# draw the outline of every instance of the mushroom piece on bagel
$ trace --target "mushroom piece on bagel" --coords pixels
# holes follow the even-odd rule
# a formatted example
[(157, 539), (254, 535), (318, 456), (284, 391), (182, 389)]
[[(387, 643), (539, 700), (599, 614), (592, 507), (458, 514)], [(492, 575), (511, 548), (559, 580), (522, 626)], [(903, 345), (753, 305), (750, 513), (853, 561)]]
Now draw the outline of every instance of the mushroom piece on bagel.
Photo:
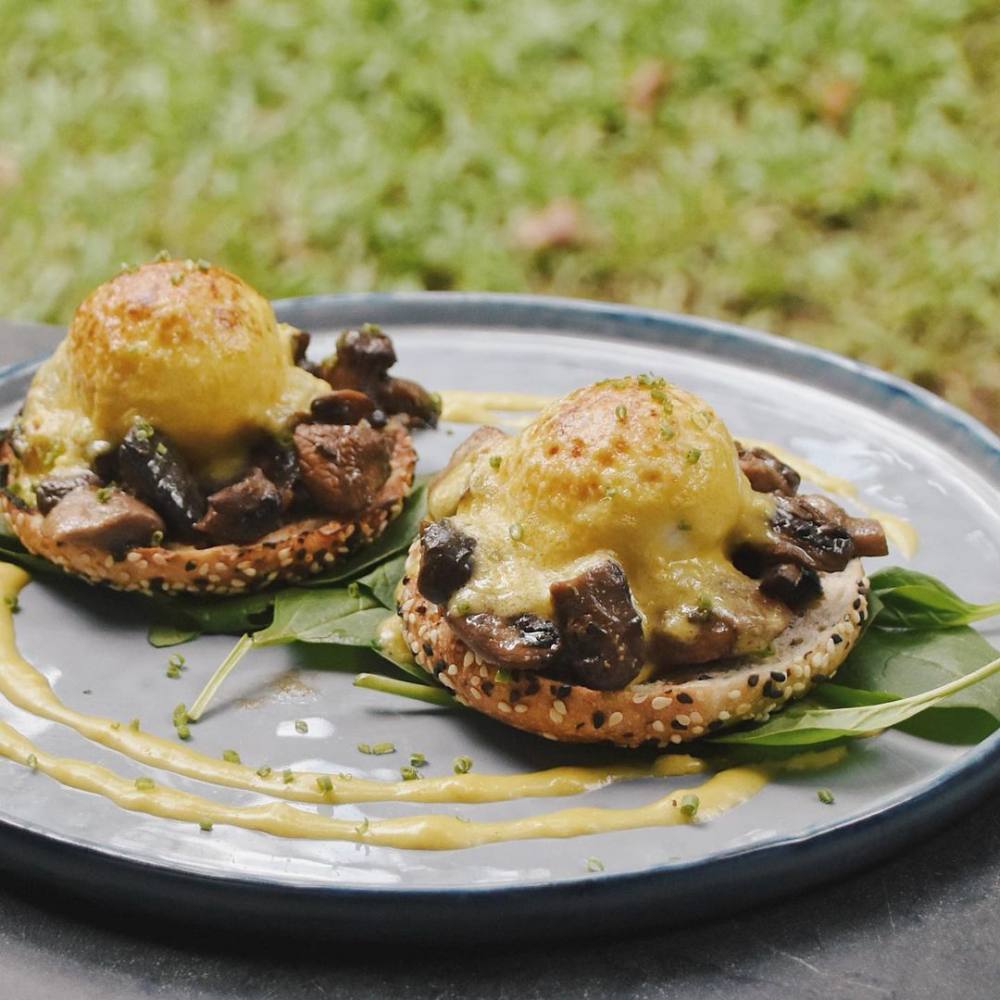
[[(351, 388), (337, 388), (316, 374), (305, 357), (309, 335), (277, 321), (269, 301), (232, 273), (202, 262), (162, 259), (124, 271), (92, 292), (77, 310), (64, 340), (35, 374), (23, 405), (0, 445), (1, 504), (18, 539), (32, 552), (87, 580), (121, 589), (220, 594), (247, 592), (275, 582), (305, 580), (378, 536), (401, 510), (411, 487), (416, 457), (404, 418), (385, 414), (385, 400)], [(392, 382), (382, 365), (379, 386)]]
[(515, 437), (484, 427), (463, 444), (428, 489), (428, 518), (411, 547), (398, 597), (403, 634), (418, 663), (467, 706), (553, 740), (667, 745), (686, 742), (739, 722), (762, 719), (834, 673), (860, 635), (867, 611), (868, 582), (859, 557), (886, 554), (886, 539), (878, 522), (850, 516), (825, 496), (798, 495), (799, 474), (762, 448), (743, 449), (706, 402), (660, 378), (643, 376), (608, 379), (559, 399)]

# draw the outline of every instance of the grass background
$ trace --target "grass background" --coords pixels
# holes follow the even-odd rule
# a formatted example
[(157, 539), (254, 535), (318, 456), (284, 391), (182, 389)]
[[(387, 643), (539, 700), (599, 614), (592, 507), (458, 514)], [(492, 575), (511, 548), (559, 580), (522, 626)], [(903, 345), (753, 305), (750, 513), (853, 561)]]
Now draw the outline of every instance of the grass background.
[(674, 2), (595, 0), (145, 0), (108, 4), (55, 0), (0, 0), (0, 315), (64, 322), (81, 296), (124, 262), (149, 258), (161, 248), (226, 264), (272, 297), (330, 290), (441, 288), (533, 291), (610, 299), (729, 318), (835, 349), (902, 373), (1000, 426), (1000, 5), (982, 0)]

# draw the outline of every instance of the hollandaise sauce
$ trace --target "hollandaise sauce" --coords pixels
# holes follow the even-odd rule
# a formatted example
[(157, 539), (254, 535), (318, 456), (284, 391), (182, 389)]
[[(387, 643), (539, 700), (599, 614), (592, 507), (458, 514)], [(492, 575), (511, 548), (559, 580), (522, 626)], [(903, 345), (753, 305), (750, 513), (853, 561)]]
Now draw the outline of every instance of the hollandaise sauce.
[[(892, 544), (906, 557), (913, 557), (919, 545), (919, 537), (916, 529), (910, 521), (898, 515), (872, 505), (862, 498), (856, 485), (848, 479), (831, 474), (815, 464), (783, 447), (769, 442), (757, 440), (740, 435), (740, 440), (746, 444), (765, 448), (782, 461), (796, 469), (802, 476), (812, 482), (823, 491), (853, 500), (866, 514), (878, 520), (883, 526)], [(526, 425), (531, 417), (509, 417), (511, 413), (536, 413), (554, 401), (555, 397), (503, 392), (476, 392), (465, 390), (449, 390), (441, 393), (444, 419), (462, 423), (487, 424), (501, 424), (518, 427)]]
[(600, 788), (614, 781), (691, 775), (705, 770), (704, 762), (684, 754), (664, 754), (647, 763), (609, 765), (605, 767), (564, 767), (513, 775), (460, 774), (416, 781), (389, 782), (304, 772), (256, 770), (242, 764), (214, 759), (177, 743), (110, 719), (75, 711), (60, 701), (44, 676), (21, 656), (15, 645), (12, 607), (29, 578), (23, 569), (0, 563), (0, 694), (23, 711), (65, 725), (84, 737), (154, 769), (176, 773), (213, 785), (256, 791), (277, 800), (253, 806), (235, 806), (161, 784), (151, 777), (129, 779), (95, 762), (50, 755), (9, 724), (0, 722), (0, 755), (30, 768), (65, 786), (97, 794), (128, 810), (209, 827), (217, 823), (288, 837), (353, 841), (394, 847), (431, 850), (464, 848), (488, 843), (536, 838), (559, 838), (653, 826), (667, 826), (708, 820), (756, 795), (778, 769), (827, 766), (843, 758), (844, 750), (805, 754), (779, 765), (733, 767), (718, 771), (697, 787), (675, 788), (646, 805), (621, 809), (593, 807), (572, 808), (508, 820), (481, 822), (443, 813), (361, 822), (334, 818), (288, 804), (399, 801), (452, 804), (503, 801), (531, 797), (572, 795)]

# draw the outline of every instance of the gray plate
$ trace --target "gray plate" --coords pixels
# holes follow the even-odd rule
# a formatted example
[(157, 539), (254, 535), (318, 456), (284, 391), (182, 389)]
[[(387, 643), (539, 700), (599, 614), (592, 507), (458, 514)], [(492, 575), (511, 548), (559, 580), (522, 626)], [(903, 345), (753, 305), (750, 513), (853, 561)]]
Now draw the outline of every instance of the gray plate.
[[(67, 789), (7, 762), (0, 762), (0, 849), (8, 866), (33, 866), (78, 890), (158, 912), (195, 903), (194, 916), (332, 931), (361, 937), (438, 939), (459, 921), (469, 937), (557, 934), (717, 912), (808, 884), (868, 861), (940, 823), (982, 792), (1000, 769), (1000, 737), (971, 749), (942, 746), (894, 732), (853, 748), (846, 763), (821, 776), (784, 777), (739, 809), (705, 825), (494, 845), (458, 852), (418, 852), (296, 840), (219, 827), (208, 835), (191, 826), (128, 813), (96, 797)], [(313, 331), (315, 355), (329, 351), (335, 330), (367, 319), (385, 324), (397, 343), (399, 371), (432, 387), (560, 393), (602, 377), (645, 371), (663, 375), (708, 398), (734, 432), (777, 442), (856, 483), (867, 501), (911, 519), (922, 535), (914, 565), (945, 578), (971, 599), (995, 599), (1000, 572), (1000, 445), (988, 431), (932, 396), (867, 368), (807, 348), (720, 324), (595, 304), (498, 296), (418, 295), (312, 298), (279, 303), (281, 317)], [(232, 677), (211, 716), (195, 729), (194, 745), (210, 754), (237, 748), (243, 761), (396, 778), (405, 753), (419, 750), (431, 761), (426, 773), (447, 773), (456, 754), (471, 755), (479, 772), (508, 772), (605, 758), (602, 749), (557, 746), (469, 714), (425, 709), (350, 685), (357, 663), (342, 650), (274, 648), (252, 654)], [(226, 637), (209, 637), (183, 648), (190, 667), (179, 681), (165, 678), (166, 652), (149, 648), (133, 602), (125, 615), (120, 597), (74, 584), (36, 583), (25, 591), (17, 624), (21, 648), (71, 706), (141, 722), (151, 732), (171, 737), (170, 712), (178, 701), (190, 702), (229, 647)], [(0, 702), (0, 715), (52, 752), (99, 761), (128, 776), (144, 773), (129, 760)], [(458, 425), (416, 435), (422, 472), (437, 470), (470, 428)], [(662, 794), (662, 784), (652, 780), (615, 786), (585, 796), (588, 805), (633, 806)], [(525, 815), (585, 800), (576, 798), (459, 807), (458, 812), (484, 819)], [(334, 814), (359, 820), (445, 807), (344, 804)], [(0, 399), (8, 416), (31, 378), (29, 367), (0, 376)], [(160, 773), (156, 780), (243, 804), (260, 799)], [(397, 755), (372, 759), (356, 752), (357, 742), (394, 741)], [(821, 805), (814, 792), (819, 783), (834, 790), (836, 805)], [(587, 857), (600, 857), (606, 873), (588, 874)], [(308, 735), (295, 732), (295, 719), (308, 720)]]

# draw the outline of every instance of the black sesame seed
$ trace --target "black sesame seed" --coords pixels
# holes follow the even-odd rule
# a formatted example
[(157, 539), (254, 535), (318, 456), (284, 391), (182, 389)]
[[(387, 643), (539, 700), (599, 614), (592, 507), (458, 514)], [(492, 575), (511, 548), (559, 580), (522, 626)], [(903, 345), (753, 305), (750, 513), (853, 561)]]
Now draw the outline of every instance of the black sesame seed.
[(599, 711), (595, 711), (592, 715), (592, 723), (594, 728), (598, 729), (602, 727), (605, 721), (605, 716), (603, 712)]
[(686, 704), (693, 704), (693, 699), (690, 695), (685, 692), (678, 692), (676, 696), (676, 700), (681, 703)]
[(493, 690), (494, 686), (493, 682), (489, 681), (483, 681), (481, 684), (481, 689), (486, 696), (490, 696)]
[(302, 548), (296, 550), (293, 557), (297, 560), (301, 560), (305, 559), (307, 554), (306, 549)]
[(775, 699), (780, 698), (782, 693), (781, 689), (777, 687), (770, 681), (767, 681), (762, 689), (762, 692), (766, 698)]
[(724, 726), (723, 720), (717, 719), (708, 722), (708, 730), (716, 730)]
[(526, 694), (530, 696), (538, 693), (540, 689), (540, 682), (533, 675), (529, 680), (526, 690)]
[(513, 688), (509, 691), (507, 700), (511, 703), (515, 703), (519, 700), (521, 696), (521, 691), (515, 688)]
[(771, 671), (770, 676), (772, 680), (779, 683), (783, 683), (786, 679), (786, 673), (779, 671)]
[(838, 633), (834, 633), (832, 636), (832, 640), (835, 645), (838, 645), (843, 642), (843, 637)]
[(558, 698), (563, 699), (568, 698), (572, 692), (572, 685), (561, 685), (556, 692)]
[(190, 560), (185, 563), (185, 571), (190, 572), (197, 568), (196, 562)]
[(854, 610), (859, 610), (862, 602), (860, 597), (854, 601), (852, 606)]
[(711, 675), (707, 674), (699, 674), (696, 679), (702, 681), (711, 679)]
[(752, 674), (747, 678), (747, 683), (748, 687), (752, 688), (756, 687), (759, 681), (759, 674)]
[(671, 725), (674, 729), (681, 730), (687, 730), (688, 726), (686, 724), (679, 722), (676, 718), (671, 721)]
[(435, 673), (441, 673), (447, 669), (447, 663), (442, 659), (437, 659), (434, 663), (433, 668)]
[(434, 652), (434, 649), (431, 643), (425, 642), (423, 645), (423, 652), (428, 656), (432, 656)]

